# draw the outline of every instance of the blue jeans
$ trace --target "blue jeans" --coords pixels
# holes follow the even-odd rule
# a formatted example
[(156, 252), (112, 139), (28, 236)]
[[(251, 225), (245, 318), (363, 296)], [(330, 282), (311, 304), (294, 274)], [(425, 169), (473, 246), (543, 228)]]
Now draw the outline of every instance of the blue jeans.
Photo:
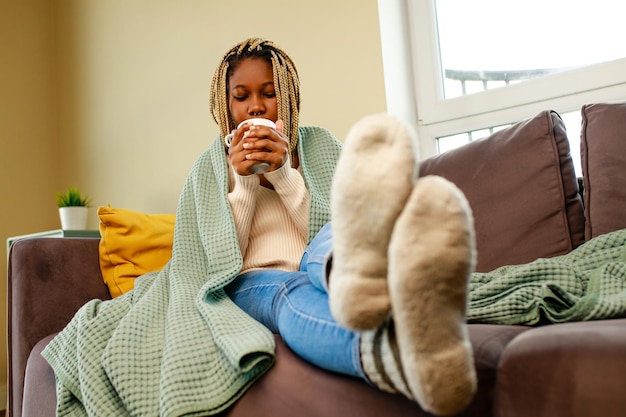
[(226, 287), (227, 294), (240, 308), (274, 332), (280, 335), (285, 343), (299, 356), (311, 363), (324, 369), (366, 379), (360, 360), (360, 334), (346, 329), (337, 323), (330, 312), (326, 282), (327, 277), (326, 268), (332, 249), (332, 238), (330, 224), (326, 224), (319, 232), (304, 252), (298, 272), (288, 272), (277, 270), (263, 270), (251, 271), (240, 275)]

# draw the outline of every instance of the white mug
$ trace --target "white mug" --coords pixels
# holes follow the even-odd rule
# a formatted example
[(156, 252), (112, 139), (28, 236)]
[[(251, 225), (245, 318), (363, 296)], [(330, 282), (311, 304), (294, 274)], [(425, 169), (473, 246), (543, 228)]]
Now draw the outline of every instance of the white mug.
[[(252, 118), (242, 121), (237, 127), (237, 129), (247, 123), (250, 123), (254, 125), (260, 125), (265, 126), (276, 129), (276, 126), (274, 122), (268, 119), (262, 118)], [(224, 137), (224, 142), (227, 147), (230, 147), (232, 139), (233, 139), (235, 134), (231, 133)]]
[[(254, 125), (260, 125), (265, 126), (276, 129), (276, 126), (274, 122), (268, 119), (262, 118), (252, 118), (243, 121), (236, 127), (239, 128), (245, 124), (250, 123)], [(269, 171), (269, 164), (266, 162), (261, 162), (254, 165), (250, 170), (255, 174), (260, 174)], [(227, 147), (231, 147), (230, 146), (235, 134), (231, 133), (224, 137), (224, 142)]]

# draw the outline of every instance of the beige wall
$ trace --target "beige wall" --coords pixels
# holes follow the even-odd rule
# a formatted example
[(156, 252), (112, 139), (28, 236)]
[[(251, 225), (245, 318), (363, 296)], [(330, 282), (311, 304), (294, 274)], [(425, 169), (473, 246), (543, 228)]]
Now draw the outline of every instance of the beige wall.
[[(6, 271), (6, 254), (5, 243), (7, 237), (27, 233), (58, 228), (58, 216), (53, 194), (61, 184), (60, 177), (63, 170), (60, 161), (61, 151), (58, 138), (58, 114), (55, 109), (58, 96), (56, 88), (54, 23), (51, 17), (54, 8), (44, 0), (29, 2), (7, 1), (1, 0), (0, 5), (0, 237), (3, 247), (0, 257), (0, 268)], [(0, 408), (5, 408), (7, 367), (6, 356), (6, 278), (0, 281), (0, 312), (2, 327), (0, 334)]]
[[(323, 125), (342, 139), (352, 123), (365, 114), (385, 111), (385, 102), (376, 0), (258, 1), (160, 0), (3, 0), (0, 4), (0, 188), (0, 238), (60, 228), (53, 195), (72, 184), (93, 197), (93, 205), (110, 205), (148, 212), (174, 212), (181, 186), (194, 160), (213, 140), (218, 132), (208, 110), (210, 80), (221, 55), (235, 43), (249, 36), (269, 37), (289, 52), (299, 69), (302, 85), (301, 124)], [(0, 379), (7, 375), (3, 348), (0, 363)], [(90, 214), (90, 227), (98, 227), (94, 206)], [(0, 292), (6, 293), (5, 280), (1, 280)], [(0, 263), (6, 268), (4, 253)]]

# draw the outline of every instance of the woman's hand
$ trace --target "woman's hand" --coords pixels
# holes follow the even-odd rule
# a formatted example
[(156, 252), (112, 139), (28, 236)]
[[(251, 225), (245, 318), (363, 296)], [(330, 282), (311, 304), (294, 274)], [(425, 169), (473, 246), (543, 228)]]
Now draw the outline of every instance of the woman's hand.
[(289, 139), (282, 133), (284, 124), (280, 119), (276, 123), (276, 129), (265, 126), (255, 125), (248, 123), (233, 131), (234, 136), (228, 149), (229, 158), (232, 166), (239, 175), (245, 176), (253, 174), (252, 167), (261, 162), (265, 162), (269, 164), (269, 171), (274, 171), (282, 166), (288, 160), (289, 144)]

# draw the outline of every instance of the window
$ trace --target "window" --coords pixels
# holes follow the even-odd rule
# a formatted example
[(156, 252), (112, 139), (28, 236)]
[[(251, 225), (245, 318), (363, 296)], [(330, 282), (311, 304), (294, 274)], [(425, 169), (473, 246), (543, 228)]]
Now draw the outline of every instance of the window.
[(523, 2), (508, 0), (436, 0), (434, 4), (438, 45), (445, 98), (451, 98), (538, 78), (626, 57), (626, 45), (620, 41), (626, 35), (621, 14), (622, 7), (613, 0), (594, 0), (593, 7), (569, 0), (527, 0)]
[(621, 4), (612, 0), (595, 0), (589, 3), (555, 0), (378, 0), (388, 110), (414, 124), (418, 130), (422, 158), (489, 134), (494, 129), (502, 128), (546, 109), (554, 109), (564, 117), (573, 154), (577, 152), (580, 127), (580, 108), (584, 103), (626, 101), (626, 42), (626, 26), (621, 23)]

